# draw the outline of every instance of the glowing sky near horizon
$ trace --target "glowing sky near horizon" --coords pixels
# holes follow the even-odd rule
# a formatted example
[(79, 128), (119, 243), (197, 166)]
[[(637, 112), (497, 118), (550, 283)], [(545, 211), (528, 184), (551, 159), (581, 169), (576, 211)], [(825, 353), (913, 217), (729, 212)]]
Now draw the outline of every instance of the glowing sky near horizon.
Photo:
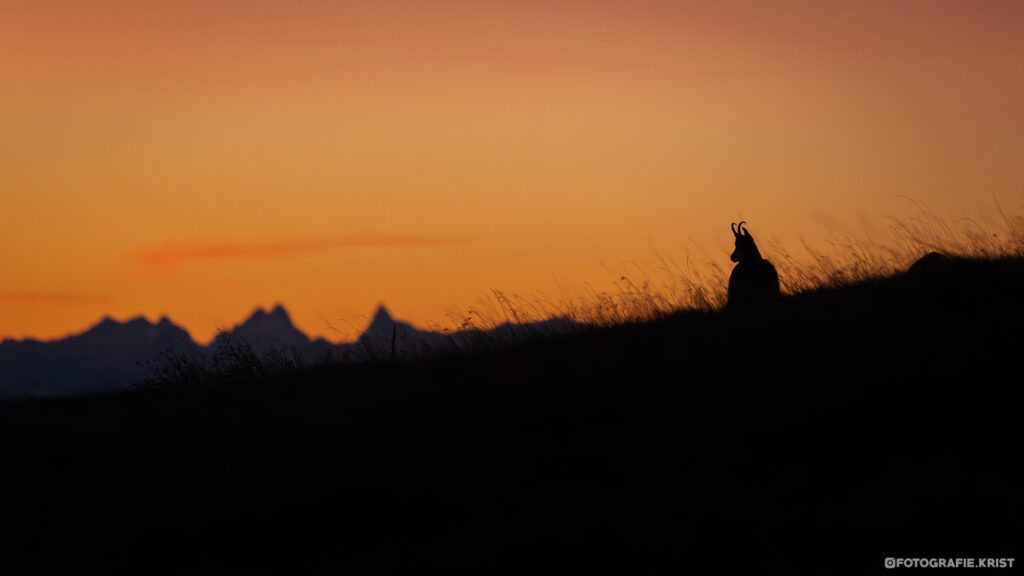
[(204, 341), (261, 307), (283, 302), (300, 328), (332, 339), (352, 335), (379, 303), (422, 326), (447, 323), (449, 312), (473, 306), (494, 289), (522, 294), (572, 292), (587, 283), (600, 288), (618, 263), (679, 256), (686, 245), (696, 245), (728, 266), (729, 223), (744, 218), (755, 235), (787, 241), (823, 239), (825, 226), (853, 228), (907, 210), (906, 195), (942, 215), (968, 212), (998, 196), (1012, 209), (1024, 202), (1024, 3), (1016, 1), (567, 1), (254, 1), (0, 0), (0, 337), (51, 338), (82, 330), (102, 316), (169, 316)]

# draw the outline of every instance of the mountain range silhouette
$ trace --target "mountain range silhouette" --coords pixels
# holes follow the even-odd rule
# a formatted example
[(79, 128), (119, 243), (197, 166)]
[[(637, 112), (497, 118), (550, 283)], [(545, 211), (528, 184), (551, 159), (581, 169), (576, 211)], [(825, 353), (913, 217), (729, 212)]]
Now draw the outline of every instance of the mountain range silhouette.
[(575, 325), (563, 317), (529, 325), (503, 325), (488, 331), (474, 329), (445, 333), (422, 330), (394, 318), (384, 305), (379, 305), (367, 327), (354, 342), (333, 343), (321, 338), (313, 339), (295, 327), (287, 310), (280, 304), (269, 310), (258, 308), (242, 323), (220, 332), (207, 347), (195, 342), (187, 331), (164, 316), (154, 323), (141, 316), (122, 322), (106, 317), (84, 332), (52, 341), (8, 339), (0, 342), (0, 398), (100, 393), (127, 388), (145, 379), (154, 366), (172, 357), (204, 358), (232, 346), (247, 346), (259, 356), (285, 355), (307, 365), (325, 361), (362, 361), (400, 356), (405, 358), (451, 350), (513, 342), (534, 335), (567, 331)]
[[(928, 257), (928, 263), (902, 274), (787, 295), (761, 309), (682, 310), (654, 320), (607, 326), (583, 325), (567, 336), (543, 337), (568, 321), (439, 334), (417, 330), (378, 308), (355, 343), (326, 344), (334, 356), (371, 361), (265, 369), (238, 340), (256, 339), (253, 348), (317, 343), (299, 338), (284, 308), (258, 311), (218, 339), (225, 358), (243, 369), (208, 372), (188, 364), (165, 380), (114, 393), (0, 400), (0, 493), (5, 494), (5, 564), (58, 574), (94, 565), (105, 571), (271, 573), (520, 573), (527, 572), (755, 574), (887, 574), (884, 558), (1019, 558), (1023, 517), (1018, 438), (1022, 437), (1019, 328), (1024, 320), (1024, 257), (990, 260)], [(2, 355), (29, 354), (39, 381), (71, 371), (65, 391), (87, 391), (82, 382), (108, 369), (99, 359), (122, 352), (197, 345), (169, 321), (106, 321), (77, 336), (53, 343), (4, 343)], [(455, 352), (408, 361), (418, 346)], [(212, 345), (196, 353), (219, 354)]]

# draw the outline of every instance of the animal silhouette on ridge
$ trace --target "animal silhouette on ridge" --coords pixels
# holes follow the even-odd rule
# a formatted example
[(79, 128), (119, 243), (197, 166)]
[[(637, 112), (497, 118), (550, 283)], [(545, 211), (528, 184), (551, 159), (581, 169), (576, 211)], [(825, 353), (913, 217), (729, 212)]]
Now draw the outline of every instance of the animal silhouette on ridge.
[(731, 256), (731, 260), (736, 263), (729, 279), (727, 308), (731, 310), (749, 310), (763, 308), (776, 300), (780, 294), (779, 279), (775, 267), (767, 260), (762, 257), (749, 231), (744, 228), (745, 222), (741, 221), (738, 225), (733, 223), (732, 228), (735, 239), (735, 249)]

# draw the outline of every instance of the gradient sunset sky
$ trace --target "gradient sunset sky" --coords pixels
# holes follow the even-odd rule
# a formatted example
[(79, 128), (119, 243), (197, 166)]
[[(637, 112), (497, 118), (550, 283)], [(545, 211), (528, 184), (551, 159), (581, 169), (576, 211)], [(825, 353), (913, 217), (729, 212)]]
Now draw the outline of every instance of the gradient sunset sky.
[(909, 211), (908, 196), (943, 216), (970, 213), (998, 196), (1010, 210), (1024, 204), (1024, 6), (1020, 1), (519, 1), (383, 1), (271, 0), (227, 1), (0, 0), (0, 337), (53, 338), (85, 329), (102, 317), (169, 316), (202, 341), (244, 319), (255, 307), (284, 303), (301, 329), (333, 339), (355, 335), (379, 301), (421, 327), (447, 323), (449, 314), (476, 304), (494, 289), (521, 294), (575, 292), (610, 282), (609, 267), (659, 256), (677, 258), (686, 246), (698, 246), (726, 267), (732, 241), (729, 223), (744, 218), (755, 236), (794, 245), (824, 239), (827, 228), (859, 229)]

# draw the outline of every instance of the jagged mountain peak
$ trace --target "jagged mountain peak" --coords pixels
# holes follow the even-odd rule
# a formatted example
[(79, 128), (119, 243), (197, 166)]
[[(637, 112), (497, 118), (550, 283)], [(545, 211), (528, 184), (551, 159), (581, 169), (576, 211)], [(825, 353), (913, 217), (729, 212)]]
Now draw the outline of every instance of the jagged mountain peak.
[(374, 314), (371, 322), (371, 326), (378, 324), (387, 325), (394, 324), (395, 322), (392, 315), (384, 304), (379, 304)]
[(364, 332), (364, 334), (378, 335), (390, 337), (393, 330), (397, 327), (411, 328), (409, 325), (395, 319), (387, 307), (383, 304), (379, 304), (372, 317), (371, 321)]
[(128, 324), (128, 321), (124, 322), (119, 321), (109, 315), (105, 315), (94, 325), (84, 332), (87, 333), (96, 329), (106, 330), (122, 326)]
[(263, 308), (258, 308), (242, 323), (230, 330), (219, 335), (215, 341), (220, 341), (227, 337), (236, 337), (253, 344), (257, 344), (273, 346), (307, 346), (310, 341), (304, 333), (294, 326), (287, 310), (282, 305), (277, 304), (269, 311)]
[(269, 318), (281, 321), (287, 321), (290, 325), (291, 321), (290, 316), (286, 309), (280, 304), (276, 304), (271, 310), (267, 310), (261, 307), (254, 310), (243, 324), (256, 320), (257, 321)]
[(110, 316), (104, 316), (98, 323), (79, 335), (80, 337), (113, 334), (111, 333), (125, 334), (142, 331), (149, 333), (158, 332), (169, 328), (180, 329), (165, 317), (158, 323), (153, 323), (143, 316), (139, 315), (124, 321), (119, 321)]
[(299, 331), (294, 326), (289, 314), (283, 306), (279, 304), (269, 311), (263, 308), (256, 308), (245, 321), (235, 326), (232, 332), (250, 332)]
[(378, 349), (394, 346), (399, 353), (406, 353), (436, 349), (440, 344), (439, 339), (444, 339), (442, 335), (420, 330), (406, 322), (395, 319), (385, 305), (379, 304), (369, 325), (360, 336), (358, 341), (372, 346)]

